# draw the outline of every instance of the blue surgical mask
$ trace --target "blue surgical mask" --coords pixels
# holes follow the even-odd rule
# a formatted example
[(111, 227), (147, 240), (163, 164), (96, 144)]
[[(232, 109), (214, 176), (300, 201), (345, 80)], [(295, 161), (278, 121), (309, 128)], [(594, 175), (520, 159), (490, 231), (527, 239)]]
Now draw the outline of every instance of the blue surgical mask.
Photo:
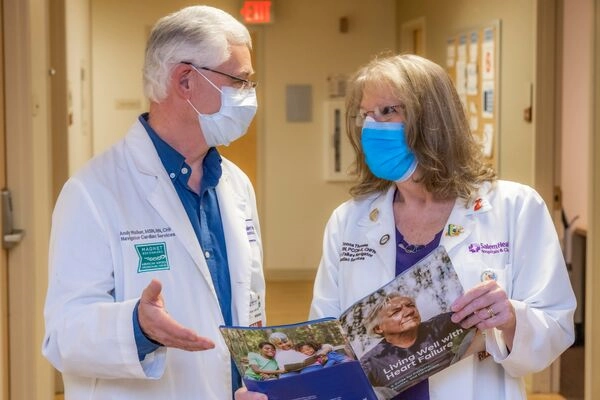
[(404, 123), (398, 122), (377, 122), (372, 117), (367, 117), (364, 122), (362, 130), (361, 140), (363, 151), (365, 155), (366, 164), (374, 175), (379, 178), (396, 182), (401, 182), (407, 180), (414, 172), (418, 164), (414, 154), (407, 145), (406, 140)]

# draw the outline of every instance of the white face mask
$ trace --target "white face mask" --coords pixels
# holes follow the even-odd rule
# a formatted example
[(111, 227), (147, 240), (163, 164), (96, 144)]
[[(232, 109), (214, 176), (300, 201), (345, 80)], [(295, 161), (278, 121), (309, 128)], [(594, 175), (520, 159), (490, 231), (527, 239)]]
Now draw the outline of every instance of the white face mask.
[(187, 101), (198, 114), (198, 118), (206, 143), (211, 147), (215, 147), (221, 145), (228, 145), (245, 134), (257, 110), (257, 102), (255, 88), (239, 89), (225, 86), (220, 89), (215, 85), (198, 70), (193, 68), (203, 77), (216, 89), (221, 93), (221, 106), (219, 111), (213, 114), (201, 114), (188, 99)]

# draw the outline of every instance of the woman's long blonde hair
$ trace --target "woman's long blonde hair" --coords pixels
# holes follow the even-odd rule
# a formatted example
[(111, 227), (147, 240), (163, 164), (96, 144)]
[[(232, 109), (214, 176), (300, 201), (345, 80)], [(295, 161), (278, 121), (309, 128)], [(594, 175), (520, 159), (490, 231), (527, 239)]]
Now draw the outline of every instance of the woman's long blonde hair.
[(467, 201), (473, 197), (478, 187), (483, 181), (496, 181), (496, 172), (485, 163), (480, 143), (470, 130), (463, 106), (448, 74), (438, 65), (424, 58), (414, 55), (396, 55), (376, 58), (358, 70), (349, 83), (349, 89), (346, 105), (347, 133), (355, 152), (355, 174), (359, 180), (350, 190), (351, 195), (355, 197), (386, 190), (395, 183), (374, 176), (366, 165), (360, 138), (362, 128), (356, 125), (355, 118), (358, 113), (364, 90), (390, 89), (397, 98), (405, 117), (405, 131), (407, 143), (417, 158), (422, 174), (418, 181), (424, 185), (426, 189), (438, 198), (445, 199), (459, 197)]

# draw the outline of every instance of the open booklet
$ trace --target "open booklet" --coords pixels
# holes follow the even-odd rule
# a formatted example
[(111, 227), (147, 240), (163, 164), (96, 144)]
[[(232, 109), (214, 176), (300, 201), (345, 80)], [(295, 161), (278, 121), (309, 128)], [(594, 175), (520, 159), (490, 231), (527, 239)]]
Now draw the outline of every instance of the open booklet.
[(475, 338), (476, 332), (474, 328), (467, 330), (451, 322), (450, 304), (463, 293), (463, 288), (444, 248), (440, 246), (428, 255), (387, 284), (352, 305), (338, 319), (328, 318), (287, 325), (260, 327), (243, 327), (221, 326), (221, 332), (248, 389), (268, 394), (270, 400), (331, 399), (390, 399), (408, 388), (481, 349)]

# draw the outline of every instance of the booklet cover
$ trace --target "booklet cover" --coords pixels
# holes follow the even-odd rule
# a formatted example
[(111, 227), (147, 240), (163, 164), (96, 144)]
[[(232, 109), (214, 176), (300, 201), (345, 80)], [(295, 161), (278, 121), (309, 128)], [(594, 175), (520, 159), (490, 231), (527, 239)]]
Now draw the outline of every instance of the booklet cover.
[(433, 374), (482, 349), (475, 339), (476, 328), (465, 330), (450, 320), (452, 302), (463, 293), (463, 288), (444, 248), (441, 246), (387, 284), (354, 304), (337, 319), (331, 318), (309, 321), (288, 325), (260, 327), (238, 327), (224, 326), (220, 328), (234, 360), (249, 390), (266, 393), (270, 400), (367, 399), (390, 399)]

